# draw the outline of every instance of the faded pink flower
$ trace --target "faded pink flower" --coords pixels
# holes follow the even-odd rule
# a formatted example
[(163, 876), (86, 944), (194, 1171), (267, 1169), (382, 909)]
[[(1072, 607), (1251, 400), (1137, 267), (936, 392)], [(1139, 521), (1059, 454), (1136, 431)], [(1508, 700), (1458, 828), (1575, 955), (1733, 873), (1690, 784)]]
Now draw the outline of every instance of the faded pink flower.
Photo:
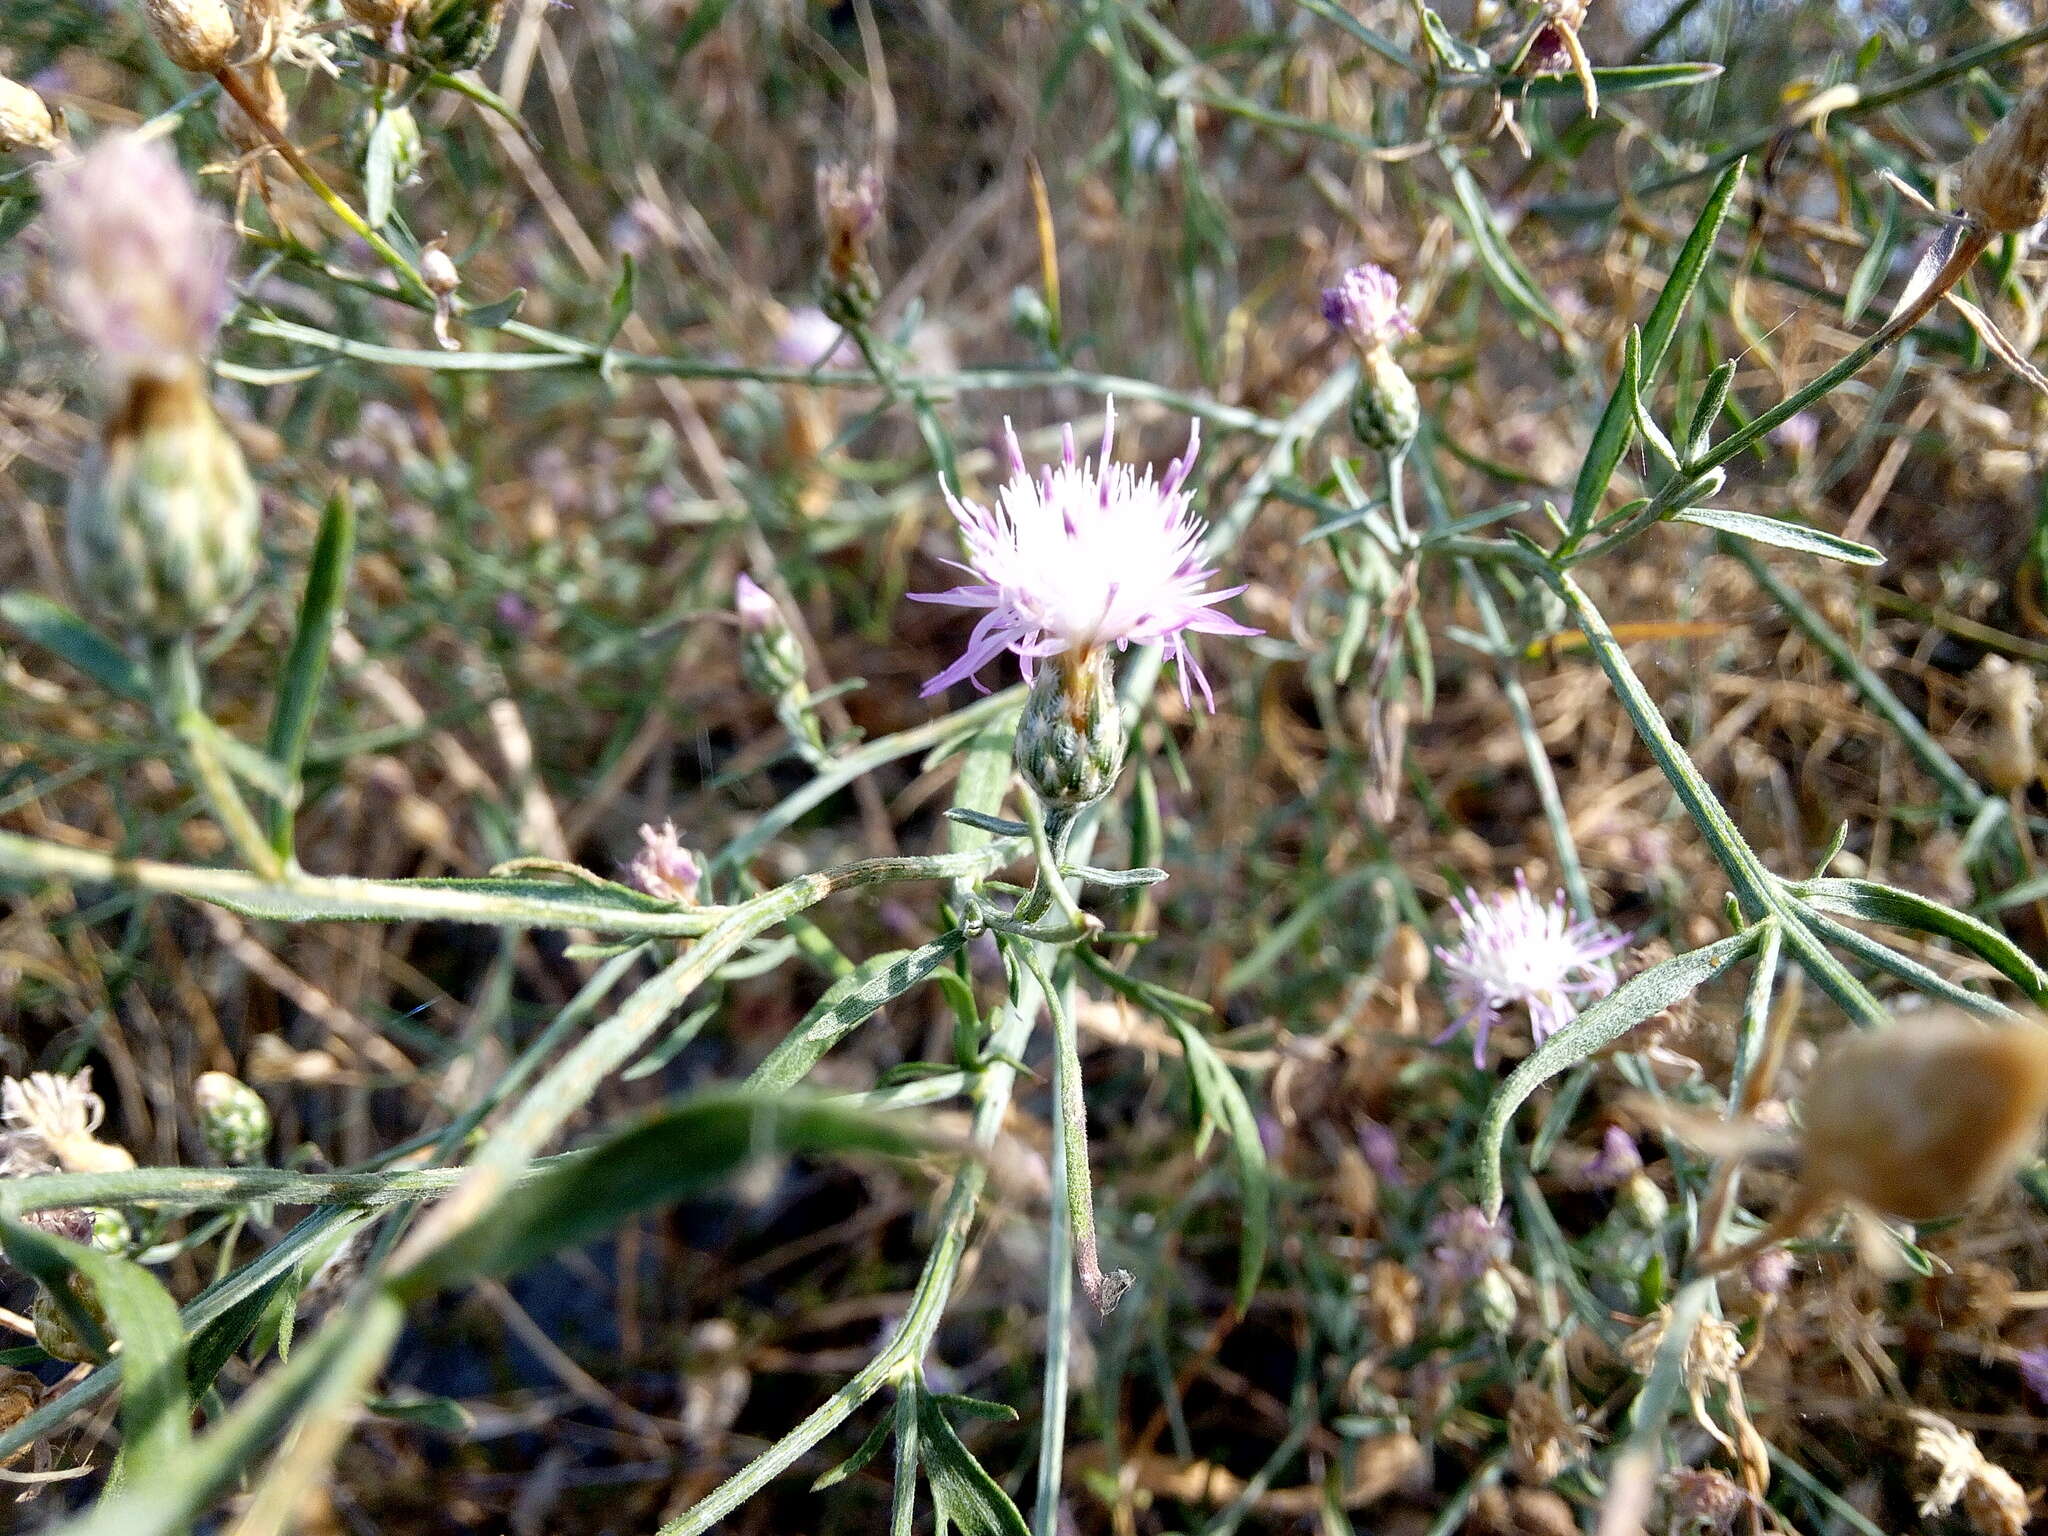
[(773, 354), (776, 364), (787, 368), (848, 370), (860, 368), (863, 364), (858, 349), (842, 327), (814, 304), (790, 310), (775, 336)]
[(683, 845), (672, 821), (665, 821), (658, 829), (650, 824), (640, 827), (641, 850), (630, 864), (629, 875), (633, 884), (649, 895), (684, 906), (695, 904), (701, 873), (695, 854)]
[(1461, 926), (1457, 942), (1434, 952), (1449, 974), (1449, 993), (1456, 1017), (1440, 1042), (1475, 1024), (1474, 1061), (1483, 1067), (1488, 1034), (1509, 1008), (1519, 1004), (1527, 1010), (1533, 1039), (1538, 1044), (1577, 1015), (1579, 1004), (1603, 997), (1614, 988), (1617, 978), (1609, 957), (1626, 945), (1629, 938), (1598, 922), (1573, 922), (1561, 891), (1547, 904), (1531, 894), (1524, 875), (1517, 870), (1514, 888), (1482, 899), (1469, 893), (1450, 902)]
[(222, 218), (199, 197), (170, 149), (160, 140), (131, 132), (104, 139), (82, 156), (47, 166), (40, 177), (45, 216), (54, 242), (59, 294), (75, 329), (97, 352), (112, 386), (140, 377), (175, 378), (191, 370), (208, 353), (229, 302), (227, 276), (233, 241)]
[(956, 565), (978, 580), (941, 593), (910, 594), (917, 600), (986, 610), (959, 659), (924, 685), (927, 697), (976, 674), (1006, 650), (1016, 653), (1027, 680), (1038, 660), (1071, 652), (1084, 656), (1106, 645), (1158, 644), (1179, 665), (1182, 696), (1188, 698), (1190, 679), (1212, 705), (1211, 691), (1187, 641), (1189, 634), (1252, 635), (1260, 632), (1219, 613), (1216, 605), (1246, 589), (1241, 585), (1215, 592), (1206, 586), (1216, 573), (1203, 558), (1204, 523), (1193, 512), (1186, 482), (1199, 448), (1199, 427), (1192, 427), (1187, 452), (1172, 462), (1163, 480), (1112, 460), (1114, 405), (1110, 403), (1098, 459), (1079, 461), (1069, 428), (1060, 465), (1044, 467), (1033, 480), (1014, 430), (1006, 423), (1010, 475), (991, 510), (945, 491), (967, 546), (967, 563)]
[(742, 572), (736, 577), (734, 595), (734, 610), (744, 628), (751, 632), (760, 632), (783, 626), (781, 611), (772, 596), (756, 583), (749, 574)]
[(1392, 275), (1376, 265), (1364, 264), (1347, 270), (1335, 285), (1322, 291), (1322, 311), (1325, 319), (1365, 351), (1390, 345), (1394, 340), (1415, 334), (1411, 316), (1400, 300), (1398, 284)]

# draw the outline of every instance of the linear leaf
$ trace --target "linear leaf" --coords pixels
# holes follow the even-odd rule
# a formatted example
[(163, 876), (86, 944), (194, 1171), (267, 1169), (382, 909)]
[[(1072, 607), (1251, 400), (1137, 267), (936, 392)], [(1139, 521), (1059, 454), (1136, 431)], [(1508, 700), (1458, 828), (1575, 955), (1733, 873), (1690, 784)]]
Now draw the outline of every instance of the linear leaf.
[(889, 1002), (923, 981), (963, 947), (966, 935), (957, 929), (916, 949), (890, 951), (870, 957), (830, 987), (805, 1017), (770, 1053), (747, 1079), (747, 1087), (760, 1092), (776, 1092), (795, 1086), (845, 1036)]
[[(1746, 158), (1736, 160), (1721, 174), (1701, 211), (1643, 328), (1641, 375), (1645, 384), (1654, 380), (1685, 309), (1705, 269), (1746, 164)], [(1600, 79), (1603, 93), (1610, 88), (1604, 79)]]
[(651, 1117), (504, 1197), (487, 1221), (476, 1222), (393, 1282), (403, 1296), (416, 1296), (476, 1278), (511, 1275), (555, 1251), (590, 1241), (643, 1210), (675, 1202), (715, 1186), (761, 1154), (869, 1152), (905, 1157), (925, 1144), (900, 1124), (876, 1115), (806, 1100), (728, 1092), (702, 1096)]
[(1635, 976), (1543, 1041), (1509, 1076), (1489, 1103), (1479, 1137), (1481, 1202), (1489, 1217), (1498, 1216), (1503, 1196), (1501, 1166), (1503, 1141), (1514, 1112), (1544, 1082), (1626, 1034), (1629, 1030), (1687, 996), (1730, 967), (1761, 942), (1762, 923), (1712, 944), (1677, 956)]
[(1565, 322), (1501, 235), (1492, 208), (1477, 180), (1462, 163), (1451, 161), (1450, 179), (1465, 225), (1489, 279), (1509, 306), (1519, 308), (1562, 335), (1570, 334)]
[(1615, 473), (1630, 444), (1637, 420), (1636, 402), (1640, 386), (1640, 335), (1632, 329), (1625, 344), (1623, 367), (1606, 404), (1575, 484), (1568, 526), (1574, 535), (1583, 534), (1591, 525)]
[(1825, 878), (1800, 883), (1792, 888), (1812, 906), (1820, 910), (1945, 937), (1972, 951), (2014, 982), (2035, 1002), (2048, 1004), (2048, 972), (2003, 932), (1979, 920), (1912, 892), (1863, 879)]
[(960, 1441), (938, 1400), (927, 1392), (917, 1385), (916, 1417), (920, 1454), (942, 1528), (949, 1521), (965, 1536), (1028, 1536), (1028, 1526), (1010, 1498)]
[(110, 691), (138, 702), (148, 702), (153, 690), (145, 668), (67, 608), (36, 592), (15, 591), (0, 594), (0, 618), (29, 640), (56, 655)]
[[(310, 561), (295, 631), (282, 673), (268, 737), (268, 756), (283, 767), (294, 794), (298, 785), (338, 615), (346, 588), (355, 540), (354, 504), (345, 489), (337, 489), (326, 505)], [(291, 807), (281, 804), (273, 811), (272, 843), (282, 855), (291, 851)]]
[(149, 1488), (176, 1466), (190, 1443), (189, 1404), (186, 1394), (185, 1339), (178, 1308), (161, 1284), (146, 1269), (123, 1258), (50, 1236), (11, 1217), (0, 1215), (0, 1242), (10, 1259), (55, 1294), (67, 1290), (74, 1271), (88, 1283), (110, 1331), (120, 1344), (122, 1450), (110, 1487)]
[(1223, 1128), (1231, 1143), (1243, 1205), (1240, 1227), (1240, 1252), (1237, 1300), (1240, 1311), (1248, 1307), (1264, 1264), (1271, 1191), (1264, 1147), (1250, 1103), (1234, 1075), (1200, 1031), (1174, 1014), (1165, 1015), (1185, 1050), (1197, 1104), (1204, 1116)]
[(1690, 506), (1673, 513), (1672, 520), (1707, 527), (1754, 541), (1856, 565), (1877, 566), (1884, 564), (1887, 556), (1873, 547), (1797, 523), (1729, 509)]
[[(1596, 68), (1592, 72), (1600, 97), (1696, 85), (1716, 78), (1724, 71), (1721, 65), (1705, 62), (1681, 62)], [(1582, 93), (1582, 86), (1574, 73), (1562, 73), (1508, 78), (1500, 82), (1503, 95), (1535, 99), (1569, 96), (1577, 99)]]

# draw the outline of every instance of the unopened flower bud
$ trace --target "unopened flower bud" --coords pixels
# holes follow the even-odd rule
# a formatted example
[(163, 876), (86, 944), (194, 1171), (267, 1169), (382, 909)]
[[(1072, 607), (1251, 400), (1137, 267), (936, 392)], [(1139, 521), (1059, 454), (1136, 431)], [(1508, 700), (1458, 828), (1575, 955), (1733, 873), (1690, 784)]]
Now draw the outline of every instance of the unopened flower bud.
[(696, 856), (683, 845), (672, 821), (665, 821), (659, 829), (650, 824), (640, 827), (641, 849), (629, 866), (629, 877), (634, 885), (645, 893), (681, 906), (690, 906), (696, 903), (702, 871)]
[(805, 683), (805, 662), (802, 649), (776, 600), (743, 572), (735, 581), (734, 608), (742, 627), (741, 662), (749, 685), (766, 698), (777, 699)]
[(826, 315), (838, 324), (850, 326), (864, 323), (873, 315), (880, 299), (880, 282), (868, 256), (868, 242), (877, 223), (881, 204), (880, 178), (872, 166), (863, 166), (857, 174), (841, 163), (819, 169), (817, 180), (819, 214), (826, 238), (826, 251), (820, 274), (821, 303)]
[(480, 65), (496, 49), (508, 0), (413, 0), (406, 20), (422, 59), (444, 73), (458, 73)]
[(271, 1135), (271, 1116), (263, 1099), (241, 1080), (226, 1072), (210, 1071), (197, 1078), (192, 1091), (203, 1136), (212, 1152), (228, 1165), (248, 1164), (261, 1158)]
[(1478, 1320), (1489, 1332), (1503, 1339), (1512, 1332), (1517, 1316), (1519, 1304), (1511, 1281), (1499, 1267), (1487, 1269), (1474, 1283), (1469, 1294)]
[(195, 73), (212, 74), (228, 66), (236, 54), (240, 30), (227, 0), (144, 0), (144, 13), (149, 30), (163, 52), (178, 67)]
[(436, 239), (423, 249), (420, 262), (420, 275), (435, 304), (433, 328), (437, 343), (445, 350), (460, 350), (460, 344), (452, 332), (456, 296), (462, 280), (453, 259), (446, 253), (443, 239)]
[(240, 449), (215, 412), (196, 374), (176, 381), (137, 379), (121, 412), (111, 419), (74, 478), (67, 509), (68, 552), (75, 578), (102, 609), (136, 631), (174, 637), (215, 621), (248, 589), (258, 561), (258, 496)]
[[(37, 1344), (54, 1359), (74, 1364), (96, 1363), (103, 1358), (103, 1352), (80, 1329), (48, 1290), (39, 1288), (30, 1314)], [(104, 1313), (95, 1290), (79, 1273), (73, 1272), (65, 1282), (71, 1297), (89, 1318), (100, 1324), (104, 1335)]]
[(1097, 649), (1082, 653), (1066, 652), (1038, 667), (1014, 737), (1014, 763), (1044, 805), (1071, 811), (1102, 799), (1113, 788), (1124, 761), (1125, 733), (1121, 709), (1115, 693), (1107, 650)]
[(88, 1221), (87, 1241), (100, 1252), (123, 1253), (132, 1245), (134, 1238), (133, 1228), (127, 1217), (120, 1210), (107, 1208), (94, 1208), (87, 1213)]
[(1618, 1191), (1617, 1211), (1641, 1231), (1653, 1233), (1660, 1229), (1669, 1214), (1669, 1200), (1660, 1187), (1648, 1174), (1638, 1171), (1625, 1180)]
[(33, 89), (0, 75), (0, 152), (11, 152), (24, 148), (52, 150), (57, 144), (56, 122), (47, 104)]
[(1388, 351), (1379, 348), (1362, 356), (1359, 380), (1348, 412), (1353, 433), (1364, 447), (1381, 452), (1393, 452), (1404, 448), (1414, 439), (1420, 423), (1419, 397), (1412, 381)]
[(2028, 229), (2048, 216), (2048, 82), (2032, 87), (1963, 163), (1958, 188), (1958, 207), (1974, 223), (1989, 233), (2002, 234)]

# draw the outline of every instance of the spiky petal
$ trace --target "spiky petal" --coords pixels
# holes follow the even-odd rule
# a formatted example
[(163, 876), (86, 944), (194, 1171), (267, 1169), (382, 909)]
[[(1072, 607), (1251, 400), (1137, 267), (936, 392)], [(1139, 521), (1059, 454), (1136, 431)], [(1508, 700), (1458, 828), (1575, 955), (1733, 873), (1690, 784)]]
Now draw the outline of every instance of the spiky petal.
[(978, 673), (1007, 650), (1017, 655), (1027, 680), (1041, 659), (1072, 653), (1077, 663), (1102, 647), (1157, 644), (1179, 665), (1183, 698), (1192, 682), (1210, 702), (1209, 686), (1188, 644), (1189, 634), (1250, 635), (1260, 632), (1222, 614), (1216, 606), (1246, 588), (1209, 589), (1216, 572), (1203, 559), (1204, 522), (1193, 513), (1187, 481), (1199, 449), (1199, 424), (1192, 428), (1186, 453), (1173, 461), (1163, 479), (1112, 459), (1115, 408), (1109, 404), (1099, 456), (1091, 462), (1079, 459), (1070, 428), (1060, 463), (1030, 475), (1014, 430), (1005, 422), (1010, 474), (990, 509), (945, 491), (967, 547), (967, 562), (956, 566), (979, 579), (944, 592), (911, 594), (917, 600), (985, 610), (960, 658), (924, 685), (927, 697)]
[(1482, 899), (1470, 893), (1451, 901), (1461, 929), (1456, 943), (1435, 950), (1449, 977), (1449, 993), (1456, 1020), (1440, 1038), (1445, 1041), (1467, 1027), (1475, 1027), (1474, 1061), (1483, 1066), (1489, 1032), (1515, 1005), (1525, 1008), (1536, 1044), (1576, 1017), (1579, 1007), (1612, 991), (1617, 979), (1610, 957), (1627, 944), (1629, 938), (1596, 921), (1573, 921), (1561, 891), (1548, 903), (1534, 896), (1519, 870), (1513, 888)]
[(1397, 339), (1413, 335), (1415, 328), (1411, 316), (1400, 300), (1398, 283), (1390, 273), (1374, 264), (1363, 264), (1347, 270), (1334, 286), (1323, 290), (1321, 311), (1328, 322), (1351, 339), (1363, 352), (1386, 348)]

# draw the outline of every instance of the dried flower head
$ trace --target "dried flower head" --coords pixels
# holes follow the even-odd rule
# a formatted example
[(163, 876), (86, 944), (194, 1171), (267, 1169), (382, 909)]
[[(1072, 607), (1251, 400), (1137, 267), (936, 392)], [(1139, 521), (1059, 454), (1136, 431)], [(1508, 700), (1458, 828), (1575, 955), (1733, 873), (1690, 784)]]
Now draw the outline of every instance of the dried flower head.
[(1958, 190), (1959, 210), (1983, 230), (1996, 234), (2023, 231), (2048, 217), (2048, 82), (2034, 86), (1963, 162)]
[(238, 51), (241, 30), (226, 0), (144, 0), (145, 19), (152, 36), (175, 66), (195, 73), (212, 74), (228, 66)]
[(816, 183), (819, 217), (825, 233), (826, 251), (819, 275), (823, 312), (837, 324), (846, 325), (864, 322), (872, 316), (880, 298), (880, 282), (869, 259), (868, 242), (879, 220), (882, 193), (879, 174), (871, 164), (854, 173), (843, 163), (819, 168)]
[(0, 75), (0, 153), (9, 153), (24, 148), (51, 150), (56, 146), (56, 122), (46, 102), (33, 89)]
[(1725, 1474), (1710, 1468), (1690, 1468), (1676, 1471), (1670, 1476), (1667, 1487), (1667, 1497), (1675, 1531), (1690, 1533), (1723, 1533), (1733, 1530), (1737, 1519), (1751, 1505), (1751, 1497), (1739, 1484)]
[(659, 829), (647, 824), (640, 827), (641, 849), (630, 864), (629, 875), (632, 883), (647, 894), (685, 906), (695, 904), (702, 871), (694, 854), (682, 844), (673, 822), (665, 820)]
[(87, 1066), (71, 1077), (39, 1072), (24, 1079), (0, 1079), (0, 1124), (4, 1124), (10, 1150), (17, 1155), (46, 1158), (73, 1172), (106, 1172), (134, 1167), (134, 1160), (123, 1148), (101, 1143), (95, 1135), (104, 1117), (104, 1103), (91, 1087), (91, 1069)]
[(81, 157), (45, 168), (41, 179), (46, 215), (54, 242), (60, 295), (76, 330), (96, 350), (115, 392), (134, 378), (182, 379), (193, 373), (210, 348), (228, 303), (227, 271), (231, 247), (225, 223), (197, 195), (168, 146), (136, 133), (107, 138)]
[(1461, 929), (1456, 942), (1435, 952), (1449, 974), (1449, 994), (1456, 1018), (1439, 1043), (1476, 1024), (1473, 1061), (1483, 1067), (1488, 1036), (1509, 1007), (1525, 1007), (1536, 1044), (1576, 1017), (1579, 1005), (1605, 996), (1617, 983), (1610, 957), (1628, 944), (1628, 937), (1594, 921), (1573, 921), (1561, 890), (1548, 904), (1534, 896), (1519, 870), (1513, 888), (1482, 899), (1471, 894), (1451, 899)]
[(1364, 352), (1379, 350), (1416, 333), (1412, 318), (1400, 299), (1398, 283), (1390, 273), (1374, 264), (1363, 264), (1347, 270), (1334, 285), (1322, 291), (1322, 314), (1331, 325), (1346, 335)]
[(1916, 1222), (1953, 1214), (1987, 1198), (2001, 1186), (2036, 1142), (2048, 1099), (2048, 1030), (2032, 1022), (1992, 1028), (1955, 1010), (1941, 1009), (1903, 1019), (1887, 1028), (1838, 1034), (1816, 1062), (1802, 1104), (1800, 1179), (1813, 1202), (1848, 1200), (1884, 1215)]
[(1509, 1410), (1507, 1431), (1514, 1469), (1523, 1480), (1539, 1485), (1552, 1483), (1569, 1467), (1583, 1458), (1588, 1448), (1586, 1429), (1553, 1392), (1529, 1380), (1516, 1385)]
[(1971, 1526), (1986, 1536), (2022, 1536), (2032, 1517), (2024, 1491), (2008, 1471), (1985, 1458), (1974, 1437), (1947, 1419), (1928, 1410), (1916, 1408), (1907, 1413), (1912, 1426), (1911, 1453), (1922, 1491), (1918, 1511), (1927, 1520), (1946, 1514), (1960, 1502)]
[(960, 658), (924, 685), (927, 697), (976, 674), (1007, 649), (1017, 655), (1028, 679), (1037, 660), (1072, 653), (1076, 663), (1107, 645), (1158, 644), (1180, 667), (1182, 696), (1188, 697), (1190, 678), (1211, 702), (1209, 686), (1187, 643), (1189, 634), (1251, 635), (1259, 632), (1218, 612), (1216, 606), (1245, 588), (1207, 589), (1215, 573), (1203, 560), (1204, 523), (1193, 513), (1186, 481), (1199, 448), (1199, 427), (1192, 429), (1186, 453), (1173, 461), (1163, 481), (1112, 460), (1114, 406), (1108, 407), (1100, 453), (1094, 462), (1079, 461), (1069, 429), (1061, 463), (1031, 478), (1014, 430), (1006, 426), (1010, 474), (992, 510), (964, 500), (947, 487), (946, 496), (967, 544), (968, 562), (960, 567), (979, 580), (941, 593), (910, 594), (917, 600), (985, 610)]

